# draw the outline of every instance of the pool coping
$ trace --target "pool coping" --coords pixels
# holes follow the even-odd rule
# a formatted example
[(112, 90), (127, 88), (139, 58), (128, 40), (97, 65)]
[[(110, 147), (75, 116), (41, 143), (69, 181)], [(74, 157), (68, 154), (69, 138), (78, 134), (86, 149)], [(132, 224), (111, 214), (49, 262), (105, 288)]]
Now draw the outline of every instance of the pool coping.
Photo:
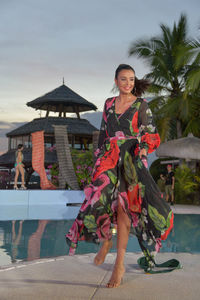
[(176, 204), (172, 206), (171, 207), (171, 208), (175, 215), (176, 214), (200, 214), (200, 205), (188, 205), (180, 204)]
[[(75, 219), (79, 211), (80, 207), (83, 202), (84, 198), (84, 191), (76, 191), (58, 190), (54, 191), (44, 190), (22, 190), (18, 191), (12, 190), (0, 190), (0, 221), (17, 220), (36, 220), (38, 219), (43, 220), (47, 219), (56, 220), (64, 220)], [(174, 206), (170, 206), (175, 214), (200, 214), (200, 205), (193, 205), (175, 204)]]

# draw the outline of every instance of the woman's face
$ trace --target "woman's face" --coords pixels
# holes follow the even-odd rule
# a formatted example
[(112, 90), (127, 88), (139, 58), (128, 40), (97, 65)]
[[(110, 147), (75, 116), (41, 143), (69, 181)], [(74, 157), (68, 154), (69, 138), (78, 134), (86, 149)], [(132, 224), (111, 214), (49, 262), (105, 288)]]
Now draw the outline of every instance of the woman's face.
[(134, 87), (135, 83), (135, 73), (131, 70), (124, 70), (126, 69), (119, 71), (117, 79), (115, 79), (115, 83), (117, 86), (120, 92), (120, 93), (125, 94), (130, 94)]

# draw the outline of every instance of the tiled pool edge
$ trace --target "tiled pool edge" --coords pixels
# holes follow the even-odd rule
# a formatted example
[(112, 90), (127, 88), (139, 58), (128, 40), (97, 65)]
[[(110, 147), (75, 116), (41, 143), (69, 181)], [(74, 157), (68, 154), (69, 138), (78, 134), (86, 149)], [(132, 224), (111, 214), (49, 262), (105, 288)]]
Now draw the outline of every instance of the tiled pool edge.
[(17, 191), (13, 190), (0, 190), (0, 220), (22, 220), (45, 219), (53, 219), (57, 220), (66, 219), (74, 219), (78, 213), (79, 207), (77, 206), (66, 206), (66, 204), (71, 204), (82, 203), (84, 199), (84, 191), (74, 191), (58, 190), (54, 191), (44, 190), (21, 190)]
[[(27, 190), (23, 191), (7, 190), (0, 190), (0, 221), (9, 220), (23, 220), (46, 219), (57, 220), (70, 219), (74, 219), (77, 215), (80, 206), (73, 206), (74, 204), (78, 203), (82, 203), (84, 199), (84, 191), (74, 191), (58, 190), (54, 191), (44, 190)], [(175, 214), (200, 214), (200, 206), (175, 204), (172, 209)], [(70, 206), (66, 206), (66, 204), (73, 204)]]
[(200, 214), (200, 205), (186, 205), (180, 204), (176, 204), (170, 207), (172, 208), (172, 209), (175, 214)]

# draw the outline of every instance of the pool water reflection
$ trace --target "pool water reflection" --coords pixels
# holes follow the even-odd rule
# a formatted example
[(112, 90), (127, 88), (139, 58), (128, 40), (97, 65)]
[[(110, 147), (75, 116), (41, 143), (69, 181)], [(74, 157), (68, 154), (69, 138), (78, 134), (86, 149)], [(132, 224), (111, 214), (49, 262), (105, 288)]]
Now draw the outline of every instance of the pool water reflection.
[[(68, 254), (68, 247), (65, 242), (65, 234), (71, 226), (74, 220), (61, 220), (57, 221), (45, 220), (34, 220), (22, 221), (0, 221), (0, 266), (6, 265), (24, 260), (32, 260), (40, 258), (53, 257)], [(175, 217), (174, 227), (167, 240), (163, 242), (163, 247), (161, 248), (161, 252), (181, 252), (200, 253), (200, 215), (177, 214)], [(80, 242), (76, 254), (82, 254), (89, 253), (98, 251), (100, 245), (95, 245), (91, 243)], [(130, 235), (127, 250), (129, 252), (139, 252), (141, 251), (138, 243), (136, 237)], [(114, 245), (112, 252), (116, 252), (116, 236), (113, 237)]]

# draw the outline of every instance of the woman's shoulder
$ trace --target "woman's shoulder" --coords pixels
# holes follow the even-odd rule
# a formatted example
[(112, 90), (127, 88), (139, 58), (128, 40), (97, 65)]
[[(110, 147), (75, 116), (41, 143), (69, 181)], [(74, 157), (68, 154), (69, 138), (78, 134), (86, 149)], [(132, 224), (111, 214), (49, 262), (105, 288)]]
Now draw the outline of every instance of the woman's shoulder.
[(148, 101), (144, 98), (138, 98), (138, 100), (140, 103), (141, 110), (142, 109), (148, 108)]
[(139, 101), (142, 103), (147, 104), (148, 104), (148, 101), (144, 98), (139, 97), (138, 100)]
[(106, 99), (105, 103), (108, 103), (112, 101), (113, 102), (115, 100), (116, 96), (112, 97), (110, 97)]
[(105, 102), (105, 105), (104, 106), (107, 111), (112, 105), (116, 97), (115, 96), (113, 97), (107, 98)]

